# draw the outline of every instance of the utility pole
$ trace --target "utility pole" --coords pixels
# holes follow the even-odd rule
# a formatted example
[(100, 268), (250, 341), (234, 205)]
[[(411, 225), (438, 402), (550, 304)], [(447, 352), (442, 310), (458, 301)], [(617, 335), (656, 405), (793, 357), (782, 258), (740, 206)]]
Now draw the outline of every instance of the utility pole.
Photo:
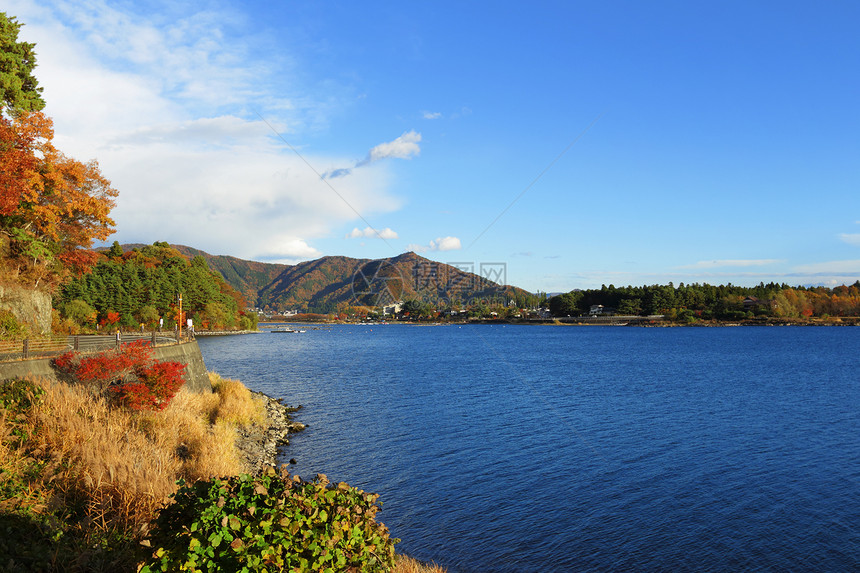
[(181, 341), (182, 335), (182, 321), (183, 317), (182, 308), (182, 296), (179, 292), (178, 297), (179, 314), (177, 324), (178, 322), (178, 341)]

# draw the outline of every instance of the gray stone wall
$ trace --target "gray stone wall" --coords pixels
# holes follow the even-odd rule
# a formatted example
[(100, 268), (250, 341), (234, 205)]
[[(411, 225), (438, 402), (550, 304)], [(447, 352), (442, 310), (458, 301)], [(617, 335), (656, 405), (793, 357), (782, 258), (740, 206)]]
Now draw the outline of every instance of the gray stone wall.
[(51, 317), (52, 301), (51, 296), (45, 293), (14, 286), (0, 286), (0, 308), (10, 311), (16, 318), (20, 322), (29, 324), (41, 334), (49, 334), (51, 329)]

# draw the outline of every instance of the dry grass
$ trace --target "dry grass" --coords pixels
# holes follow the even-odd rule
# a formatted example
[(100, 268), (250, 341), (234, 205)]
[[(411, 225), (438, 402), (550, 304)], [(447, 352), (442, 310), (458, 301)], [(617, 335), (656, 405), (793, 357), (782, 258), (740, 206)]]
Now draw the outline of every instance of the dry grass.
[[(208, 394), (179, 393), (164, 411), (149, 413), (135, 413), (113, 408), (81, 387), (39, 380), (35, 382), (46, 391), (41, 403), (32, 409), (28, 420), (17, 420), (31, 435), (26, 448), (14, 448), (6, 411), (0, 408), (0, 487), (7, 476), (22, 476), (31, 468), (44, 463), (37, 479), (24, 480), (23, 490), (8, 500), (0, 500), (0, 511), (9, 511), (25, 504), (34, 515), (48, 512), (53, 508), (64, 507), (77, 516), (69, 522), (82, 540), (110, 538), (113, 534), (140, 539), (145, 537), (149, 523), (176, 488), (175, 482), (180, 478), (190, 481), (217, 476), (235, 475), (247, 471), (240, 463), (236, 445), (237, 426), (265, 421), (264, 402), (252, 394), (239, 382), (210, 375), (215, 392)], [(394, 573), (444, 573), (444, 569), (433, 565), (426, 565), (405, 556), (398, 556)]]
[(57, 384), (45, 386), (45, 400), (37, 411), (41, 428), (37, 434), (38, 446), (63, 465), (54, 478), (53, 490), (57, 503), (68, 506), (85, 505), (85, 527), (97, 531), (138, 530), (143, 527), (174, 488), (169, 477), (177, 474), (181, 466), (164, 444), (154, 443), (142, 432), (136, 430), (134, 421), (128, 412), (109, 409), (102, 400), (98, 400), (74, 387)]
[(209, 372), (210, 381), (215, 392), (220, 398), (216, 407), (212, 413), (212, 420), (221, 419), (241, 426), (264, 425), (266, 420), (266, 413), (263, 400), (256, 397), (240, 382), (236, 380), (224, 379), (218, 374)]
[[(190, 481), (218, 476), (235, 475), (245, 471), (235, 446), (239, 411), (243, 386), (231, 380), (229, 393), (195, 394), (180, 392), (164, 411), (135, 413), (113, 408), (81, 387), (38, 381), (45, 391), (42, 403), (34, 410), (32, 422), (35, 432), (30, 444), (33, 454), (52, 460), (51, 487), (55, 504), (83, 506), (86, 526), (100, 532), (121, 531), (143, 531), (158, 509), (176, 489), (175, 481), (181, 478)], [(4, 446), (2, 463), (15, 463)]]
[(397, 555), (395, 565), (391, 573), (446, 573), (447, 570), (434, 564), (427, 564), (423, 563), (404, 555)]
[(219, 398), (217, 394), (195, 394), (180, 392), (163, 411), (140, 414), (137, 419), (138, 427), (152, 442), (170, 453), (182, 463), (176, 475), (190, 481), (217, 476), (235, 475), (246, 470), (241, 464), (235, 445), (237, 436), (236, 427), (232, 422), (213, 416), (218, 407)]

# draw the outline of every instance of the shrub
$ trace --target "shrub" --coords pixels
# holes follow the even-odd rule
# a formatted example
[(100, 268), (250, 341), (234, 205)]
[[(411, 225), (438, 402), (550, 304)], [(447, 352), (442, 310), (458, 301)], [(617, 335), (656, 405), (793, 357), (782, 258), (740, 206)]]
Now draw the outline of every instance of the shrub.
[(9, 417), (8, 423), (11, 435), (15, 437), (16, 442), (25, 442), (29, 437), (27, 419), (27, 414), (33, 406), (39, 404), (43, 399), (45, 391), (31, 380), (17, 378), (4, 383), (0, 383), (0, 410), (4, 410)]
[(48, 506), (48, 497), (38, 482), (40, 475), (46, 467), (45, 461), (30, 457), (24, 447), (34, 430), (30, 415), (31, 408), (41, 402), (43, 391), (32, 381), (16, 379), (7, 383), (0, 383), (0, 533), (0, 560), (3, 570), (11, 573), (50, 570), (51, 556), (57, 552), (56, 535), (48, 520), (42, 515)]
[(94, 393), (101, 394), (118, 404), (133, 410), (162, 410), (176, 394), (184, 383), (183, 374), (186, 366), (178, 362), (160, 362), (152, 358), (152, 350), (147, 341), (138, 340), (131, 343), (123, 344), (119, 350), (111, 350), (87, 356), (81, 356), (73, 352), (68, 352), (53, 359), (52, 363), (59, 372), (74, 381), (89, 387)]
[(107, 310), (103, 318), (99, 321), (99, 325), (103, 328), (106, 327), (110, 328), (119, 323), (121, 318), (119, 313), (115, 312), (111, 310)]
[(61, 313), (63, 317), (68, 319), (80, 326), (91, 326), (95, 325), (97, 317), (97, 311), (91, 305), (80, 299), (76, 299), (64, 304), (61, 308)]
[(258, 321), (258, 317), (256, 313), (248, 314), (244, 313), (240, 313), (239, 328), (241, 330), (257, 330)]
[(137, 313), (136, 316), (139, 321), (145, 325), (150, 327), (155, 325), (158, 323), (160, 316), (157, 309), (152, 305), (147, 305), (140, 308)]
[(0, 340), (7, 339), (18, 339), (26, 337), (28, 330), (26, 327), (19, 322), (12, 312), (6, 309), (0, 309)]
[(394, 562), (394, 545), (398, 540), (390, 538), (386, 526), (375, 521), (378, 497), (341, 483), (333, 487), (322, 473), (311, 481), (303, 481), (282, 469), (280, 473), (271, 468), (258, 477), (244, 475), (189, 484), (181, 483), (172, 504), (162, 510), (155, 521), (150, 543), (154, 550), (153, 556), (140, 572), (185, 570), (190, 572), (211, 571), (353, 571), (368, 572), (389, 570)]

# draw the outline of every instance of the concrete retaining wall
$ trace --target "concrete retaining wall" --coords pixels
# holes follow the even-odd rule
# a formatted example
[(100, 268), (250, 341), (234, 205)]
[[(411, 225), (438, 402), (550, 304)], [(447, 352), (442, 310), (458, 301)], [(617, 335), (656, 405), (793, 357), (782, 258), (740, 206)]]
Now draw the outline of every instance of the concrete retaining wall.
[(174, 361), (186, 364), (185, 385), (182, 387), (188, 391), (201, 393), (212, 391), (205, 364), (196, 340), (176, 345), (172, 345), (156, 347), (154, 354), (155, 358), (161, 361)]
[[(198, 392), (196, 393), (211, 392), (211, 387), (204, 362), (197, 341), (190, 341), (181, 344), (155, 347), (153, 355), (156, 359), (162, 361), (174, 361), (186, 364), (185, 381), (182, 391)], [(14, 362), (0, 363), (0, 382), (18, 377), (30, 376), (41, 377), (56, 380), (56, 375), (50, 363), (50, 359), (36, 359)]]

